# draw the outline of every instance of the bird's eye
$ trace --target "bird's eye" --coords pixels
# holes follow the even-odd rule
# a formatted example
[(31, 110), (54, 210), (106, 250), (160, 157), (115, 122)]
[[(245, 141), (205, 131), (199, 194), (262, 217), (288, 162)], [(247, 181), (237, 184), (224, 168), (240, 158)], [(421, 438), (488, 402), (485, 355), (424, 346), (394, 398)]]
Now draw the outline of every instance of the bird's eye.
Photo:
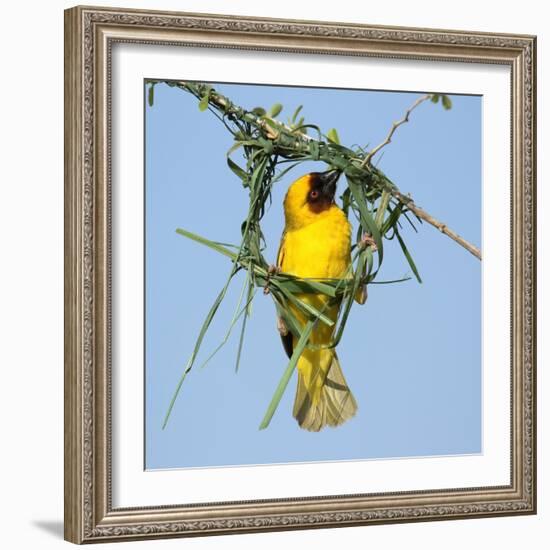
[(312, 190), (310, 193), (310, 198), (315, 199), (318, 197), (319, 193), (317, 190)]

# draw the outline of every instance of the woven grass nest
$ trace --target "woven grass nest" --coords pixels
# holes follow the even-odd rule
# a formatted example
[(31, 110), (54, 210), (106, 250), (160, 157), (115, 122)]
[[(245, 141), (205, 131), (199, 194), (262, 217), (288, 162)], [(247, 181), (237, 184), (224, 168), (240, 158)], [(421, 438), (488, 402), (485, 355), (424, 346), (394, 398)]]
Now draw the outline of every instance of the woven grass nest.
[[(420, 274), (401, 234), (402, 223), (407, 223), (416, 230), (416, 224), (426, 222), (435, 227), (480, 259), (480, 251), (442, 223), (417, 206), (410, 196), (403, 195), (396, 185), (372, 163), (373, 157), (388, 144), (397, 128), (408, 121), (412, 111), (425, 101), (440, 102), (446, 110), (451, 107), (450, 98), (439, 94), (426, 94), (418, 98), (399, 121), (393, 124), (385, 141), (369, 151), (342, 146), (335, 128), (324, 134), (317, 125), (305, 123), (298, 108), (286, 124), (276, 120), (283, 106), (276, 104), (268, 111), (262, 108), (247, 110), (233, 103), (210, 85), (196, 82), (155, 80), (148, 82), (148, 102), (153, 106), (155, 86), (161, 83), (178, 88), (197, 97), (199, 110), (212, 112), (233, 136), (234, 144), (227, 153), (227, 166), (240, 178), (244, 190), (248, 192), (248, 213), (241, 226), (241, 243), (233, 246), (212, 241), (183, 229), (176, 229), (179, 234), (207, 246), (228, 258), (231, 263), (229, 276), (213, 303), (200, 330), (193, 350), (175, 390), (163, 423), (165, 427), (183, 382), (195, 363), (204, 337), (236, 274), (244, 270), (247, 277), (227, 335), (240, 321), (240, 333), (237, 360), (238, 367), (251, 303), (258, 289), (272, 297), (278, 314), (298, 341), (296, 346), (260, 425), (260, 430), (267, 427), (279, 403), (304, 348), (313, 346), (307, 342), (315, 323), (335, 324), (334, 338), (328, 347), (335, 347), (340, 342), (357, 293), (364, 285), (406, 282), (410, 277), (389, 281), (376, 281), (384, 256), (384, 241), (396, 239), (416, 279), (421, 282)], [(325, 162), (328, 168), (341, 170), (347, 185), (342, 196), (342, 208), (347, 216), (355, 218), (357, 225), (356, 243), (352, 247), (352, 264), (343, 279), (302, 279), (273, 269), (263, 255), (266, 245), (261, 223), (271, 196), (272, 187), (290, 171), (306, 161)], [(312, 305), (303, 302), (296, 296), (304, 293), (324, 294), (329, 297), (326, 308), (338, 300), (342, 303), (335, 323)], [(301, 327), (288, 305), (293, 303), (309, 321)], [(245, 164), (239, 164), (231, 157), (239, 149)], [(373, 245), (364, 245), (363, 235), (370, 235)]]

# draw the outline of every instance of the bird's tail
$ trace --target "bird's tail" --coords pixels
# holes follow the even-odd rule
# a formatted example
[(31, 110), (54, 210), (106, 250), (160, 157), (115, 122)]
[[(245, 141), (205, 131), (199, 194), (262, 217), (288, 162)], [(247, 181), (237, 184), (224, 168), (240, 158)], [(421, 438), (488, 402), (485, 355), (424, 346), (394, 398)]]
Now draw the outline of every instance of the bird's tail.
[(304, 350), (297, 364), (298, 381), (293, 413), (301, 428), (311, 431), (319, 431), (326, 425), (335, 427), (342, 424), (357, 412), (357, 404), (346, 382), (334, 349), (323, 349), (321, 350)]

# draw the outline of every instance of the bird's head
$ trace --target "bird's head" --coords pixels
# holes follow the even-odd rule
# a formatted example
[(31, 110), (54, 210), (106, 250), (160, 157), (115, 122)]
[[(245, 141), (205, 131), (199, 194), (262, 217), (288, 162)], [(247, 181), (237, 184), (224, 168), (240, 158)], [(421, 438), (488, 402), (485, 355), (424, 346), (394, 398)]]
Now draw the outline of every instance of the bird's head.
[(330, 170), (323, 172), (313, 172), (305, 175), (299, 178), (290, 185), (284, 200), (284, 207), (286, 226), (290, 228), (297, 228), (305, 226), (315, 222), (321, 214), (327, 211), (335, 204), (334, 200), (337, 182), (341, 173), (339, 170)]

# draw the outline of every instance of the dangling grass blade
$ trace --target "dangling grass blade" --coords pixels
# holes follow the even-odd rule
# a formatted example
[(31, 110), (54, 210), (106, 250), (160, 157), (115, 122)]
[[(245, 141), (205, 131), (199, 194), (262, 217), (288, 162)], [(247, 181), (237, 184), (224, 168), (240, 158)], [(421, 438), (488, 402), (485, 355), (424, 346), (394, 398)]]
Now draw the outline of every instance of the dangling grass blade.
[[(253, 171), (252, 175), (250, 179), (250, 185), (251, 191), (255, 192), (257, 185), (263, 178), (269, 157), (264, 155), (262, 159), (258, 164)], [(263, 154), (263, 151), (259, 151), (259, 152)]]
[(267, 428), (278, 406), (299, 359), (310, 337), (315, 321), (310, 319), (306, 324), (303, 330), (287, 366), (279, 383), (261, 423), (259, 427), (260, 430)]
[(290, 292), (283, 288), (278, 285), (277, 281), (272, 281), (272, 285), (278, 286), (288, 300), (293, 304), (306, 313), (313, 316), (317, 318), (325, 324), (329, 326), (333, 326), (334, 322), (320, 311), (316, 308), (307, 303), (302, 301), (297, 298)]
[[(288, 365), (281, 379), (262, 422), (259, 429), (265, 429), (269, 424), (287, 386), (299, 358), (303, 350), (307, 345), (312, 329), (322, 312), (318, 312), (315, 318), (308, 321), (301, 331), (298, 324), (286, 303), (282, 302), (276, 302), (279, 315), (283, 318), (289, 329), (297, 338), (299, 334), (298, 341)], [(351, 272), (353, 260), (343, 277), (336, 286), (337, 291), (339, 286), (347, 284), (347, 276)], [(329, 304), (328, 301), (323, 308), (323, 312)], [(283, 301), (285, 296), (281, 296)]]
[(350, 205), (350, 192), (349, 186), (343, 193), (341, 197), (342, 201), (342, 209), (347, 217), (348, 217)]
[(384, 235), (396, 224), (402, 212), (402, 205), (401, 203), (393, 209), (388, 216), (383, 224), (380, 232)]
[(195, 344), (193, 351), (181, 376), (169, 405), (166, 415), (163, 422), (162, 429), (165, 428), (182, 385), (187, 375), (193, 367), (195, 360), (205, 335), (220, 305), (224, 298), (235, 271), (232, 269), (231, 273), (226, 283), (216, 298), (208, 313), (202, 326)]
[(235, 261), (237, 257), (237, 254), (229, 250), (220, 244), (188, 231), (180, 228), (178, 228), (175, 232), (190, 239), (207, 246), (212, 249), (226, 256)]
[(228, 157), (239, 148), (243, 146), (243, 142), (241, 141), (235, 141), (237, 142), (233, 144), (227, 152), (226, 155)]
[(378, 248), (379, 264), (380, 266), (382, 264), (383, 254), (383, 248), (382, 239), (378, 228), (368, 208), (365, 200), (362, 195), (360, 187), (353, 179), (347, 177), (349, 187), (354, 198), (360, 213), (361, 222), (366, 230), (367, 228), (374, 240)]
[[(389, 202), (391, 197), (390, 193), (386, 190), (384, 190), (381, 197), (375, 219), (375, 223), (378, 228), (380, 228), (383, 226), (384, 216)], [(381, 232), (383, 236), (383, 232), (381, 231)]]
[(396, 230), (396, 235), (400, 245), (407, 260), (415, 276), (419, 283), (422, 283), (419, 273), (413, 259), (408, 250), (403, 240), (398, 232)]
[[(418, 233), (418, 231), (416, 227), (413, 223), (408, 214), (408, 212), (404, 212), (404, 216), (405, 218), (409, 223), (415, 232)], [(422, 220), (415, 215), (415, 216), (421, 224), (422, 222)]]
[(283, 288), (292, 294), (301, 293), (320, 293), (332, 297), (337, 297), (336, 286), (339, 280), (322, 282), (311, 279), (299, 279), (292, 276), (281, 273), (274, 278), (282, 289)]
[(292, 334), (297, 338), (299, 338), (301, 333), (301, 329), (299, 324), (294, 315), (291, 311), (285, 298), (283, 294), (276, 290), (272, 290), (271, 294), (272, 294), (276, 307), (278, 315), (283, 319), (287, 327)]
[[(368, 263), (369, 257), (372, 261), (372, 252), (369, 247), (359, 253), (357, 264), (353, 280), (353, 284), (342, 308), (338, 328), (331, 347), (335, 347), (341, 340), (347, 320), (357, 292), (360, 287), (362, 282), (363, 274)], [(371, 271), (367, 268), (366, 276)]]
[(163, 422), (162, 429), (165, 428), (182, 385), (187, 375), (193, 366), (205, 335), (218, 309), (226, 294), (231, 281), (233, 277), (240, 268), (236, 264), (240, 254), (241, 250), (236, 254), (228, 250), (223, 246), (217, 243), (185, 230), (178, 228), (177, 233), (209, 247), (232, 259), (233, 263), (230, 274), (224, 286), (216, 298), (204, 321), (195, 344), (193, 351), (179, 380), (171, 400), (165, 417)]
[(237, 164), (229, 157), (227, 157), (227, 163), (229, 167), (243, 182), (247, 181), (248, 177), (248, 173)]
[(248, 277), (246, 277), (239, 296), (236, 307), (228, 328), (221, 342), (207, 358), (203, 362), (200, 367), (202, 370), (210, 361), (223, 347), (228, 341), (234, 327), (237, 322), (247, 309), (249, 304), (248, 303), (241, 309), (242, 304), (244, 297), (245, 292), (248, 285)]
[(247, 280), (248, 284), (247, 303), (244, 314), (243, 321), (241, 325), (241, 329), (240, 333), (235, 366), (235, 372), (238, 372), (243, 348), (245, 331), (246, 331), (247, 320), (250, 315), (250, 306), (255, 295), (254, 286), (250, 279), (250, 273)]
[(272, 179), (272, 184), (273, 184), (281, 180), (286, 174), (287, 173), (297, 166), (301, 162), (295, 162), (283, 170)]
[(369, 284), (380, 284), (378, 285), (391, 284), (398, 283), (408, 281), (412, 279), (411, 277), (404, 277), (400, 279), (389, 280), (379, 281), (373, 281)]

